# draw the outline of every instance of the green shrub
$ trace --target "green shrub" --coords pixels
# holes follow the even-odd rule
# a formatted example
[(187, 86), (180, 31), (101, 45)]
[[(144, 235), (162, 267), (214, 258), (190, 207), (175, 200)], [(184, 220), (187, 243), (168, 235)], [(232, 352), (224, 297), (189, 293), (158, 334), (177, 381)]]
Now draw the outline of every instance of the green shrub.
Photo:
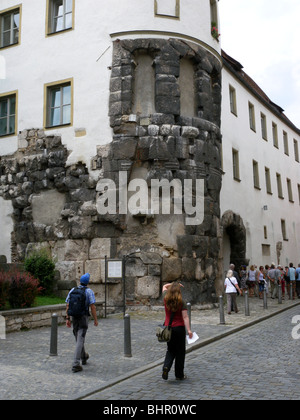
[(48, 256), (47, 252), (43, 250), (39, 251), (35, 251), (32, 255), (25, 259), (25, 270), (32, 274), (34, 278), (38, 279), (42, 288), (42, 295), (50, 295), (53, 293), (53, 289), (55, 276), (55, 264), (52, 259)]

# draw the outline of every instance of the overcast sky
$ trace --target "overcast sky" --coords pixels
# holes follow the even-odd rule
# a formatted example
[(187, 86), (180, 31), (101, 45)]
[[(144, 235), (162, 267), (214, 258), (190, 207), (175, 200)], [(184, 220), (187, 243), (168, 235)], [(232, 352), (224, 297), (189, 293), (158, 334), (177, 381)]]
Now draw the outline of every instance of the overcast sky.
[(221, 46), (224, 51), (242, 64), (246, 73), (262, 88), (272, 101), (283, 108), (287, 117), (300, 129), (300, 26), (299, 22), (300, 16), (300, 0), (219, 0), (220, 20)]

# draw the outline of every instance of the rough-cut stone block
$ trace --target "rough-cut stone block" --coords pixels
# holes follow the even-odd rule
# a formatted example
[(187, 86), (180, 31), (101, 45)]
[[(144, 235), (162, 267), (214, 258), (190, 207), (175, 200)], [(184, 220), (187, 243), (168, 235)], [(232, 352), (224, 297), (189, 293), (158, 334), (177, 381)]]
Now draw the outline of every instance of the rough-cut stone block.
[(90, 260), (97, 259), (104, 259), (106, 255), (108, 259), (109, 258), (111, 257), (111, 239), (109, 238), (96, 238), (91, 241), (91, 245), (89, 251), (89, 258)]
[(172, 282), (181, 278), (182, 270), (182, 260), (178, 258), (165, 258), (163, 259), (162, 272), (162, 281), (163, 283), (167, 283)]
[(160, 294), (160, 279), (159, 277), (151, 276), (146, 276), (137, 280), (136, 295), (141, 298), (151, 298), (155, 299), (159, 298)]
[(106, 272), (102, 273), (102, 261), (104, 261), (99, 259), (97, 260), (87, 260), (85, 263), (85, 271), (90, 274), (90, 282), (91, 284), (96, 283), (102, 283), (105, 278), (105, 273)]

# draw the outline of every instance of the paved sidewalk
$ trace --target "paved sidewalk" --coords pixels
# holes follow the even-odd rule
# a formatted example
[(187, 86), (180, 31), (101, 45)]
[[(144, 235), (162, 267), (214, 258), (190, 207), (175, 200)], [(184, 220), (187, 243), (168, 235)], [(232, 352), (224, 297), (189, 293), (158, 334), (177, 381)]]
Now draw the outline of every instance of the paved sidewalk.
[[(100, 320), (98, 327), (94, 327), (92, 321), (87, 334), (86, 349), (90, 355), (90, 359), (82, 372), (74, 374), (71, 369), (75, 346), (72, 331), (64, 326), (59, 327), (58, 334), (58, 356), (49, 357), (50, 343), (50, 328), (8, 334), (5, 340), (0, 340), (0, 400), (57, 400), (80, 399), (106, 388), (127, 378), (160, 365), (165, 354), (166, 346), (157, 342), (155, 335), (155, 327), (164, 320), (164, 312), (163, 307), (154, 311), (147, 311), (131, 312), (132, 358), (124, 357), (124, 323), (122, 315), (116, 315)], [(300, 304), (299, 300), (292, 301), (286, 300), (279, 305), (277, 301), (268, 299), (268, 309), (263, 309), (263, 301), (256, 298), (250, 299), (250, 316), (245, 317), (244, 297), (238, 298), (239, 314), (225, 315), (226, 325), (220, 325), (219, 309), (192, 311), (192, 330), (198, 333), (200, 340), (192, 346), (188, 346), (188, 352), (205, 345), (220, 338), (260, 321), (279, 312)]]

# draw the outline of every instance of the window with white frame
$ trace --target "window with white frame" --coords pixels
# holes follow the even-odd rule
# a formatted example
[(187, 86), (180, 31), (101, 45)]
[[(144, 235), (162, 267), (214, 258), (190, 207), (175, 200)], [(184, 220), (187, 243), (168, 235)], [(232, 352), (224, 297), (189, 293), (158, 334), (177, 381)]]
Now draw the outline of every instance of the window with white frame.
[(292, 184), (290, 179), (287, 179), (287, 186), (289, 201), (293, 203), (294, 202), (293, 197)]
[(174, 18), (179, 19), (180, 15), (180, 0), (154, 0), (154, 2), (155, 16), (160, 17)]
[(260, 189), (259, 171), (259, 169), (258, 162), (253, 160), (253, 176), (254, 186), (256, 189)]
[(268, 140), (267, 131), (267, 122), (266, 117), (262, 112), (261, 115), (261, 126), (262, 138), (267, 141)]
[(248, 104), (249, 108), (249, 120), (250, 128), (254, 131), (256, 131), (255, 116), (255, 109), (253, 104), (249, 102)]
[(233, 149), (232, 150), (232, 154), (233, 172), (233, 178), (238, 181), (240, 181), (240, 176), (239, 159), (239, 153), (237, 150)]
[(14, 9), (5, 11), (0, 14), (0, 48), (4, 48), (10, 46), (19, 44), (20, 20), (20, 7)]
[(287, 241), (288, 239), (286, 227), (286, 221), (283, 219), (281, 219), (281, 228), (283, 240)]
[(270, 169), (266, 167), (265, 168), (265, 176), (266, 186), (266, 190), (268, 194), (272, 194), (271, 178), (270, 173)]
[(284, 199), (282, 185), (281, 175), (278, 173), (276, 174), (277, 186), (278, 196), (280, 199)]
[(294, 140), (294, 147), (295, 161), (298, 162), (299, 162), (299, 147), (298, 142), (295, 138)]
[(279, 148), (278, 141), (278, 130), (277, 123), (276, 125), (273, 121), (272, 126), (273, 143), (274, 147)]
[(74, 6), (74, 0), (48, 0), (48, 34), (51, 34), (73, 28)]
[(236, 92), (235, 88), (233, 88), (230, 84), (229, 89), (230, 103), (230, 107), (231, 113), (233, 113), (236, 117), (237, 115), (237, 105), (236, 96)]
[(288, 139), (288, 135), (284, 130), (283, 132), (283, 140), (284, 148), (284, 152), (288, 157), (289, 155), (289, 148)]
[(0, 137), (11, 135), (16, 135), (16, 93), (5, 96), (0, 96)]
[(45, 85), (46, 103), (45, 128), (49, 128), (66, 125), (72, 125), (72, 80), (55, 84)]

